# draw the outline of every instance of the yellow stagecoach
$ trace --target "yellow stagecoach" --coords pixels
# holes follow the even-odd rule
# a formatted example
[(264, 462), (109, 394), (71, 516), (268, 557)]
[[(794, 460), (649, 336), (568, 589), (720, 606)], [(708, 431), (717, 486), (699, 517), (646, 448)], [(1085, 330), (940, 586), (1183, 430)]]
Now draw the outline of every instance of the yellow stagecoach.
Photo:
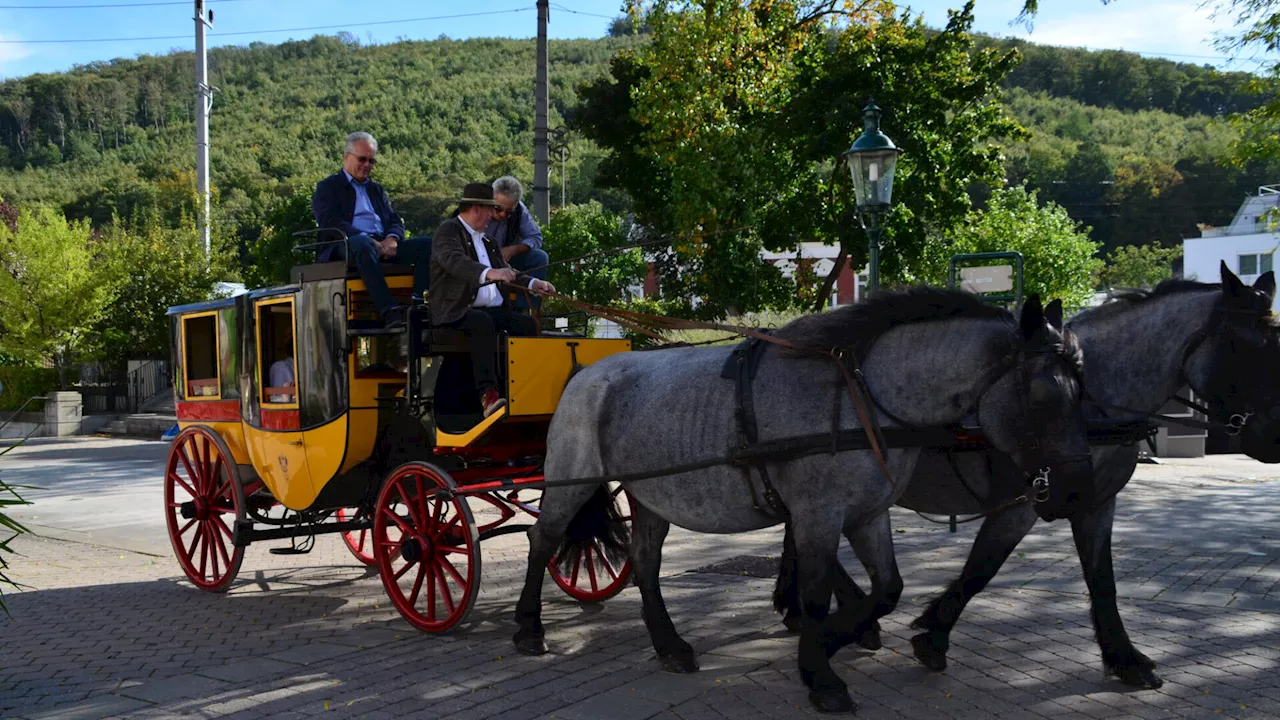
[[(318, 534), (339, 533), (359, 561), (377, 566), (389, 596), (405, 618), (424, 631), (445, 631), (464, 619), (478, 592), (481, 539), (527, 527), (507, 523), (518, 516), (536, 517), (546, 433), (561, 394), (575, 369), (631, 347), (627, 340), (588, 338), (563, 326), (530, 338), (502, 337), (499, 350), (508, 405), (484, 419), (470, 375), (468, 336), (430, 326), (426, 304), (412, 297), (412, 268), (383, 264), (388, 283), (399, 301), (409, 306), (407, 328), (389, 332), (381, 326), (360, 276), (344, 262), (296, 266), (289, 285), (250, 291), (236, 297), (170, 308), (176, 410), (181, 431), (169, 452), (164, 480), (165, 512), (173, 548), (184, 573), (201, 590), (225, 591), (237, 575), (246, 547), (257, 541), (290, 540), (289, 546), (272, 548), (273, 553), (307, 552)], [(586, 549), (576, 558), (551, 563), (552, 577), (571, 597), (600, 601), (621, 591), (629, 577), (629, 564), (616, 568), (603, 553)], [(625, 498), (619, 494), (620, 517), (626, 522)]]

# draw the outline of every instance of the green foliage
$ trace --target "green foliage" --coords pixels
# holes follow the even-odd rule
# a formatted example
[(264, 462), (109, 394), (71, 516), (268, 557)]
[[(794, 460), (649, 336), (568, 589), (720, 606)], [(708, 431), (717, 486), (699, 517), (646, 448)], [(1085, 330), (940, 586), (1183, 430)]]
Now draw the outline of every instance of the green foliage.
[(951, 255), (984, 252), (1015, 251), (1024, 255), (1024, 294), (1038, 294), (1046, 300), (1061, 299), (1067, 308), (1081, 308), (1092, 298), (1093, 279), (1103, 263), (1094, 257), (1097, 247), (1064, 209), (1053, 204), (1039, 205), (1035, 191), (1029, 192), (1022, 186), (995, 191), (983, 211), (975, 211), (953, 236), (950, 245), (939, 243), (933, 246), (931, 282), (938, 284), (945, 282), (948, 261)]
[(1100, 277), (1102, 285), (1109, 288), (1118, 287), (1132, 288), (1151, 287), (1162, 281), (1172, 277), (1172, 262), (1182, 256), (1182, 247), (1164, 248), (1151, 245), (1119, 247), (1108, 256)]
[[(0, 411), (18, 411), (30, 398), (42, 396), (58, 389), (58, 373), (56, 369), (15, 365), (0, 364)], [(43, 403), (38, 401), (27, 406), (27, 411), (38, 411), (43, 409)]]
[(109, 228), (102, 237), (102, 273), (114, 290), (111, 302), (97, 325), (97, 356), (112, 366), (123, 367), (128, 359), (146, 356), (166, 358), (170, 344), (170, 332), (166, 312), (171, 306), (208, 300), (218, 279), (227, 275), (230, 258), (215, 240), (213, 257), (207, 263), (199, 230), (188, 220), (177, 229), (165, 228), (153, 217), (136, 223), (119, 223)]
[(54, 358), (65, 367), (74, 357), (88, 354), (97, 348), (93, 330), (104, 316), (115, 290), (113, 282), (101, 272), (95, 257), (104, 249), (86, 222), (68, 222), (61, 213), (48, 207), (19, 210), (16, 231), (0, 223), (0, 339), (0, 351), (30, 361)]
[[(20, 588), (20, 584), (10, 578), (6, 572), (9, 566), (4, 554), (16, 552), (10, 545), (19, 536), (30, 532), (27, 528), (1, 510), (12, 507), (33, 504), (21, 496), (17, 491), (24, 486), (12, 486), (0, 479), (0, 534), (8, 533), (8, 537), (0, 541), (0, 585), (8, 585), (15, 588)], [(22, 444), (21, 441), (0, 450), (0, 457)], [(0, 590), (0, 611), (9, 614), (3, 599), (3, 592)]]
[[(580, 261), (551, 265), (548, 278), (560, 293), (588, 303), (603, 305), (617, 305), (624, 302), (629, 287), (641, 284), (647, 271), (647, 265), (639, 249), (591, 257)], [(571, 205), (553, 212), (549, 225), (544, 229), (544, 247), (556, 262), (626, 246), (627, 230), (620, 217), (603, 209), (599, 202), (592, 201), (583, 205)]]
[(246, 269), (244, 279), (247, 286), (253, 288), (281, 285), (289, 282), (291, 268), (299, 264), (314, 262), (319, 250), (294, 250), (295, 246), (318, 242), (322, 239), (316, 236), (296, 237), (294, 233), (315, 228), (311, 207), (311, 195), (300, 192), (281, 199), (265, 215), (260, 236), (251, 248), (252, 261)]
[(1022, 130), (1004, 115), (992, 95), (1017, 56), (977, 48), (968, 32), (973, 22), (971, 5), (954, 14), (943, 32), (929, 32), (920, 20), (894, 16), (892, 7), (875, 5), (838, 23), (830, 20), (835, 4), (826, 2), (678, 2), (670, 0), (646, 7), (652, 41), (614, 58), (611, 77), (581, 88), (582, 103), (572, 116), (575, 127), (612, 153), (602, 170), (602, 181), (625, 190), (634, 199), (639, 219), (651, 233), (672, 237), (672, 247), (655, 254), (664, 298), (682, 302), (684, 312), (710, 317), (791, 305), (797, 289), (758, 256), (762, 249), (787, 250), (803, 239), (839, 243), (850, 250), (856, 267), (863, 265), (865, 241), (852, 219), (854, 198), (844, 167), (833, 162), (862, 129), (861, 107), (869, 94), (889, 110), (888, 131), (905, 150), (895, 192), (896, 209), (886, 232), (885, 275), (905, 280), (916, 278), (929, 229), (951, 229), (967, 215), (970, 205), (967, 190), (969, 183), (1000, 178), (999, 140), (1020, 136)]

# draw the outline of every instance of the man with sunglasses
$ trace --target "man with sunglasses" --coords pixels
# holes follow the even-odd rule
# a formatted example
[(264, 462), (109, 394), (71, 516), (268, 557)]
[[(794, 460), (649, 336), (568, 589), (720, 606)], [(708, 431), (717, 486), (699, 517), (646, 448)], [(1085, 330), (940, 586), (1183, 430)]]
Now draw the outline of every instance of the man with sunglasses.
[[(523, 191), (520, 181), (512, 176), (502, 176), (492, 183), (496, 206), (493, 219), (486, 229), (485, 233), (499, 244), (504, 260), (514, 269), (541, 280), (546, 280), (549, 256), (542, 248), (543, 237), (540, 229), (525, 205), (521, 201)], [(516, 299), (515, 308), (526, 311), (530, 302), (540, 308), (541, 298), (536, 297), (526, 298), (522, 292)]]
[[(377, 142), (368, 132), (355, 132), (346, 137), (342, 170), (319, 183), (313, 197), (313, 215), (319, 228), (339, 228), (347, 237), (347, 242), (330, 244), (319, 253), (318, 262), (354, 260), (376, 309), (388, 329), (405, 324), (405, 308), (397, 304), (387, 285), (380, 261), (410, 264), (415, 268), (414, 295), (420, 295), (427, 288), (430, 254), (429, 239), (405, 239), (405, 229), (400, 217), (391, 207), (386, 191), (369, 177), (377, 160)], [(351, 258), (346, 256), (349, 247)]]

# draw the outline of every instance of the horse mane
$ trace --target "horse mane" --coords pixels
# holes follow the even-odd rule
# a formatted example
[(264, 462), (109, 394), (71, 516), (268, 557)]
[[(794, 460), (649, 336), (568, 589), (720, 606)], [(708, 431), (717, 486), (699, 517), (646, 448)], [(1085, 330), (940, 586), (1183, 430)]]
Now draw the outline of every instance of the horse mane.
[(1016, 318), (1010, 311), (987, 303), (971, 293), (927, 286), (878, 292), (865, 300), (830, 311), (801, 317), (774, 331), (776, 336), (807, 347), (827, 349), (839, 347), (850, 350), (862, 358), (878, 338), (892, 329), (903, 325), (961, 317), (1004, 320), (1016, 328)]
[(1221, 291), (1221, 283), (1204, 283), (1192, 280), (1177, 278), (1171, 278), (1161, 282), (1151, 289), (1140, 288), (1123, 290), (1113, 293), (1102, 305), (1082, 311), (1072, 321), (1086, 319), (1095, 320), (1108, 318), (1132, 308), (1160, 298), (1187, 293), (1210, 291)]

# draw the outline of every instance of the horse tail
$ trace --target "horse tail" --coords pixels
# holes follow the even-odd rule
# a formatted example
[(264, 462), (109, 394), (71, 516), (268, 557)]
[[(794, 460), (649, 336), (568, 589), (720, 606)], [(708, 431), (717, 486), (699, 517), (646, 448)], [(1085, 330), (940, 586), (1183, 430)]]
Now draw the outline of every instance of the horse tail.
[(629, 526), (624, 520), (622, 512), (607, 486), (601, 485), (571, 519), (555, 555), (560, 572), (567, 575), (578, 560), (588, 549), (595, 553), (602, 553), (614, 567), (621, 568), (627, 559), (630, 540)]

